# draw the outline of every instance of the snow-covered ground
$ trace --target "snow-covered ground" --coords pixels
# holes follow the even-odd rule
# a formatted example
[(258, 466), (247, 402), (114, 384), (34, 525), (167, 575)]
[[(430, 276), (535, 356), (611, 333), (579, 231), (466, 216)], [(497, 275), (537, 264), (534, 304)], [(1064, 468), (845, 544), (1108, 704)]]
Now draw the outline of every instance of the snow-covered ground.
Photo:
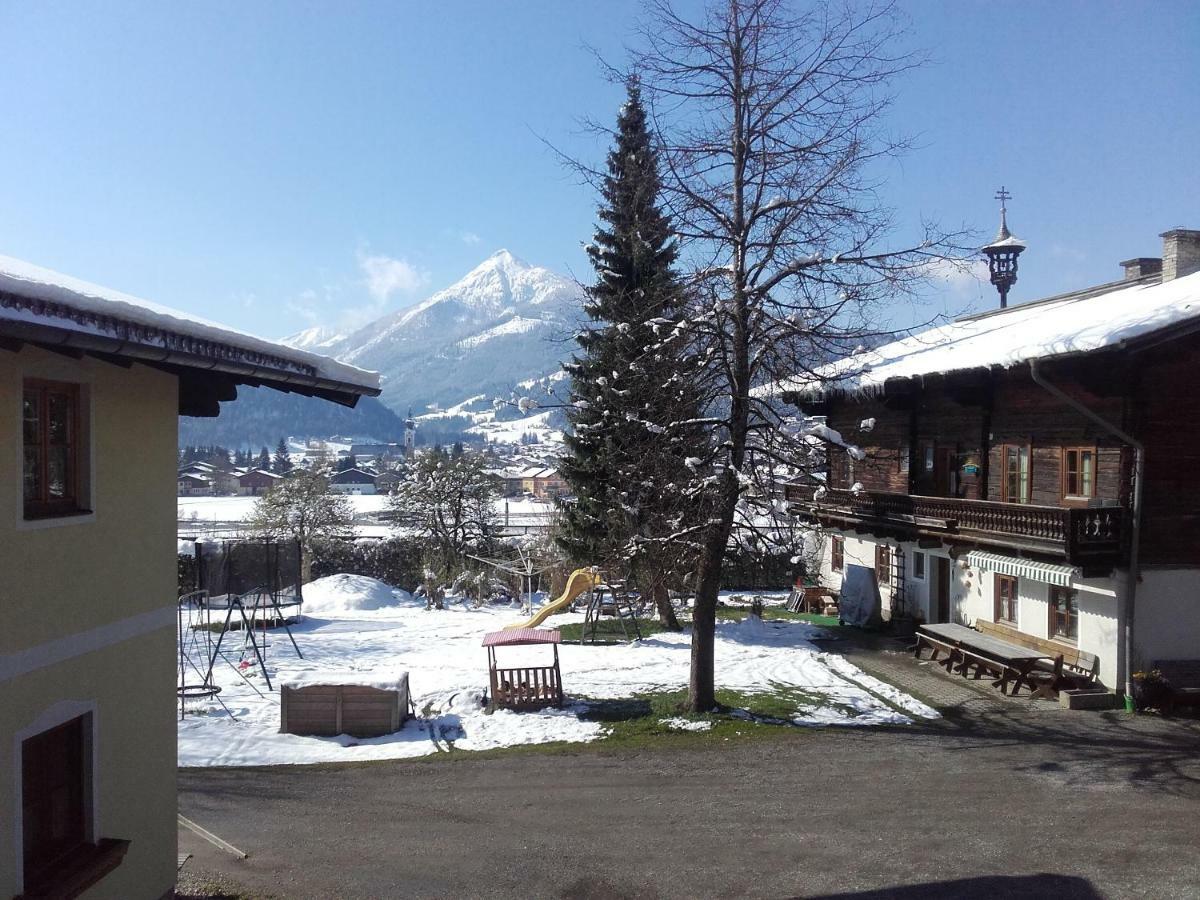
[[(298, 659), (282, 631), (271, 632), (268, 660), (273, 682), (319, 678), (323, 672), (354, 672), (364, 677), (406, 669), (418, 716), (393, 735), (371, 739), (303, 737), (279, 734), (279, 694), (267, 690), (255, 668), (244, 669), (245, 680), (233, 668), (240, 658), (239, 632), (227, 636), (230, 664), (218, 661), (215, 676), (236, 722), (215, 702), (197, 701), (189, 706), (206, 712), (188, 715), (179, 725), (179, 765), (186, 766), (283, 764), (416, 757), (448, 748), (474, 750), (553, 741), (586, 742), (603, 737), (604, 725), (579, 718), (586, 705), (576, 699), (564, 709), (532, 713), (484, 712), (481, 699), (487, 683), (486, 653), (480, 644), (484, 634), (522, 619), (518, 610), (451, 602), (445, 611), (426, 611), (422, 602), (360, 576), (339, 575), (313, 582), (304, 589), (311, 607), (332, 611), (311, 614), (293, 630), (305, 658)], [(903, 723), (938, 716), (933, 709), (865, 674), (839, 656), (822, 652), (809, 641), (820, 629), (809, 624), (748, 619), (740, 623), (720, 622), (715, 646), (718, 686), (752, 693), (791, 687), (801, 696), (793, 720), (805, 725), (863, 725)], [(682, 688), (688, 682), (689, 636), (659, 633), (638, 643), (612, 646), (560, 646), (562, 677), (568, 697), (623, 698), (637, 693)], [(547, 647), (501, 648), (501, 665), (540, 664), (550, 656)], [(551, 618), (550, 625), (581, 621), (579, 613)], [(687, 720), (671, 721), (670, 727), (693, 728)]]
[[(192, 520), (203, 521), (242, 521), (248, 519), (255, 504), (259, 498), (252, 496), (196, 496), (196, 497), (177, 497), (177, 514), (180, 521)], [(374, 495), (343, 495), (352, 505), (356, 514), (366, 514), (378, 512), (386, 508), (388, 495), (376, 494)]]
[[(177, 517), (180, 522), (240, 522), (248, 519), (258, 498), (252, 496), (198, 497), (177, 497)], [(512, 525), (540, 525), (555, 508), (553, 503), (526, 498), (509, 498), (496, 501), (496, 512), (501, 521)], [(342, 495), (352, 506), (357, 516), (375, 514), (387, 508), (388, 495), (376, 494), (372, 495)], [(359, 530), (363, 535), (385, 536), (394, 530), (389, 526), (380, 526), (373, 531), (368, 531), (369, 526), (362, 526)]]

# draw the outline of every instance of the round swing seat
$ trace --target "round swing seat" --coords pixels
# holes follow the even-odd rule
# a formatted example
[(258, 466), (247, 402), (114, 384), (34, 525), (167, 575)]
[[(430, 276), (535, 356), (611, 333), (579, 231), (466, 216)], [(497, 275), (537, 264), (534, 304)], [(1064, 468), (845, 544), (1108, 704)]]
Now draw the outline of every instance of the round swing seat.
[(185, 684), (177, 687), (177, 696), (183, 699), (209, 699), (218, 695), (222, 689), (220, 686), (213, 684)]

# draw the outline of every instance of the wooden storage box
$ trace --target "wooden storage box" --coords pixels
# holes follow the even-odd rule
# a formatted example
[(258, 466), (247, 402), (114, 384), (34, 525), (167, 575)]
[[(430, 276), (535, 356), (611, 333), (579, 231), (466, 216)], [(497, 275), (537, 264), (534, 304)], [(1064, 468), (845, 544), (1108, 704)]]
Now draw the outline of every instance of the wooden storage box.
[(374, 737), (398, 732), (407, 716), (409, 697), (407, 672), (381, 678), (377, 674), (357, 673), (332, 673), (284, 682), (281, 686), (281, 732), (300, 735), (329, 736), (344, 734), (356, 737)]

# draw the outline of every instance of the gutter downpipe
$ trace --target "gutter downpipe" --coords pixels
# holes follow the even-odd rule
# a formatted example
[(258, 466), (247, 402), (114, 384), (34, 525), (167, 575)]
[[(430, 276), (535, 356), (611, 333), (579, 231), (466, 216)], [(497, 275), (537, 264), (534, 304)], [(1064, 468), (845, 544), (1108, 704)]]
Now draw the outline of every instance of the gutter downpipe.
[(1131, 709), (1132, 687), (1132, 658), (1135, 607), (1134, 603), (1140, 570), (1139, 564), (1140, 531), (1141, 530), (1145, 448), (1142, 442), (1118, 428), (1044, 378), (1039, 371), (1037, 359), (1030, 361), (1030, 373), (1033, 381), (1061, 401), (1112, 435), (1134, 448), (1135, 452), (1131, 521), (1130, 548), (1124, 595), (1120, 611), (1123, 622), (1121, 629), (1123, 636), (1123, 659), (1119, 667), (1118, 678), (1124, 682), (1126, 709)]

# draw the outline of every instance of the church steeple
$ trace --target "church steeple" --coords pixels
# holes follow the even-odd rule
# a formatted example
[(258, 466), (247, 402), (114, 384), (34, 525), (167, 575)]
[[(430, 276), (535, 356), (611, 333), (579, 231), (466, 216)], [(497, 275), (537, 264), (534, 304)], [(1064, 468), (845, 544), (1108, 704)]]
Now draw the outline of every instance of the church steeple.
[(404, 421), (404, 451), (406, 459), (411, 459), (415, 450), (415, 437), (416, 423), (410, 407), (406, 418)]

